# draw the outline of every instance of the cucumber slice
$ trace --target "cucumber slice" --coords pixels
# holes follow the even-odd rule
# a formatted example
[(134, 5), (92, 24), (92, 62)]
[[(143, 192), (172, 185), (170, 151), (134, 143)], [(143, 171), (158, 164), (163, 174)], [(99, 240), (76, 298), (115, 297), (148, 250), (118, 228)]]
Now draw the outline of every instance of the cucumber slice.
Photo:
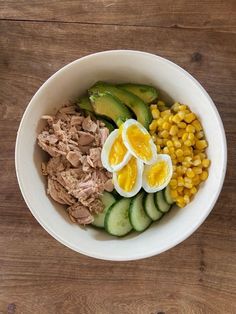
[(129, 210), (129, 216), (130, 222), (133, 227), (135, 230), (140, 232), (143, 231), (148, 228), (152, 221), (152, 220), (145, 212), (143, 204), (143, 199), (145, 195), (145, 192), (141, 191), (132, 199)]
[(170, 189), (170, 188), (171, 187), (167, 186), (164, 191), (164, 196), (167, 203), (171, 205), (175, 202), (174, 201), (171, 196)]
[(108, 233), (115, 236), (123, 236), (127, 234), (132, 230), (132, 226), (129, 219), (129, 208), (131, 200), (130, 198), (122, 198), (122, 199), (116, 202), (108, 208), (107, 212), (105, 216), (105, 228)]
[(92, 226), (93, 225), (100, 228), (104, 228), (104, 222), (106, 213), (109, 208), (112, 204), (116, 202), (116, 200), (114, 196), (110, 193), (106, 192), (105, 191), (101, 197), (102, 202), (104, 206), (104, 208), (103, 212), (98, 214), (94, 215), (94, 221), (92, 222)]
[(164, 213), (168, 212), (171, 206), (171, 205), (166, 202), (164, 196), (163, 190), (160, 191), (155, 193), (154, 200), (155, 198), (155, 203), (159, 210)]
[(143, 201), (145, 211), (148, 216), (154, 221), (158, 220), (162, 217), (163, 213), (160, 211), (158, 209), (155, 204), (154, 198), (154, 194), (152, 193), (148, 193), (150, 194), (146, 194), (146, 196), (144, 198), (144, 203)]

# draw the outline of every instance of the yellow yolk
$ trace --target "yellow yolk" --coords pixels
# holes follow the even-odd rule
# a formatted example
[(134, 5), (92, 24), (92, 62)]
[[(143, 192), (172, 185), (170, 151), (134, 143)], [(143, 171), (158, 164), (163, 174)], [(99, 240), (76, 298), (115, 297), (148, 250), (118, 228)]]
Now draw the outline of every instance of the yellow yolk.
[(135, 184), (137, 177), (137, 163), (135, 158), (133, 157), (132, 157), (126, 166), (125, 166), (120, 170), (117, 173), (117, 180), (119, 185), (124, 191), (129, 192), (132, 190)]
[(146, 175), (148, 184), (152, 187), (159, 186), (163, 184), (168, 175), (168, 164), (164, 161), (158, 161), (150, 167)]
[(109, 161), (110, 165), (116, 165), (120, 163), (121, 163), (124, 158), (124, 157), (127, 152), (127, 150), (123, 142), (121, 134), (119, 134), (117, 138), (115, 140), (111, 148), (109, 155)]
[(127, 132), (126, 132), (128, 140), (132, 148), (138, 156), (139, 157), (147, 161), (151, 159), (152, 157), (152, 152), (151, 147), (149, 142), (151, 138), (150, 134), (146, 134), (136, 125), (132, 125), (127, 128)]

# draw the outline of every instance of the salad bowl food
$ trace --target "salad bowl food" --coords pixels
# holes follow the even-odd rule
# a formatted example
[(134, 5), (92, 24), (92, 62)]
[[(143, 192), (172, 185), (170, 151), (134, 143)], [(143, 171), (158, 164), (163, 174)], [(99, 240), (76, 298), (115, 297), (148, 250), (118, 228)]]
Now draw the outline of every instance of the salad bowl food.
[[(222, 187), (226, 170), (227, 152), (224, 129), (220, 117), (212, 100), (200, 84), (187, 72), (175, 64), (163, 58), (143, 52), (123, 50), (101, 52), (78, 59), (59, 70), (42, 85), (30, 102), (24, 114), (18, 131), (15, 155), (17, 177), (22, 194), (31, 212), (41, 225), (56, 239), (73, 250), (92, 257), (109, 260), (133, 260), (156, 255), (173, 247), (191, 235), (204, 221), (214, 206)], [(68, 174), (76, 173), (78, 179), (78, 163), (76, 158), (80, 158), (81, 173), (86, 173), (88, 167), (106, 178), (106, 182), (95, 181), (98, 186), (92, 201), (99, 208), (100, 196), (103, 192), (108, 195), (103, 202), (106, 206), (106, 212), (97, 212), (96, 206), (92, 206), (80, 191), (67, 187), (73, 176), (68, 179)], [(70, 132), (78, 132), (82, 145), (82, 151), (75, 151), (76, 139), (71, 137), (68, 143), (70, 151), (67, 155), (63, 151), (66, 146), (62, 143), (52, 151), (47, 142), (49, 137), (53, 143), (61, 143), (54, 135), (62, 136), (60, 127), (53, 122), (60, 120), (62, 129), (70, 124)], [(62, 158), (66, 159), (59, 177), (48, 170), (48, 165)], [(123, 155), (110, 158), (112, 150), (116, 152), (115, 143), (124, 150)], [(84, 187), (89, 182), (94, 173), (89, 176), (81, 176)], [(95, 156), (99, 151), (102, 159), (94, 166)], [(82, 213), (79, 203), (86, 207)], [(149, 155), (143, 155), (150, 149)], [(102, 229), (96, 227), (105, 227), (106, 232)]]

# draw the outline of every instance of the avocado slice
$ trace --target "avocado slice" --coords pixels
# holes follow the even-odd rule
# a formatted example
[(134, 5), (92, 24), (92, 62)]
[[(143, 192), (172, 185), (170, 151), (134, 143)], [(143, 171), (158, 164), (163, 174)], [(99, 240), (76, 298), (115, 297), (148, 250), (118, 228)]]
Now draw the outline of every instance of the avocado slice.
[(120, 84), (116, 86), (118, 87), (134, 94), (144, 101), (145, 103), (149, 104), (156, 100), (158, 98), (158, 94), (157, 90), (153, 87), (148, 85), (136, 84), (131, 83), (128, 83), (124, 84)]
[(76, 104), (78, 105), (80, 109), (92, 112), (94, 111), (93, 108), (93, 107), (88, 96), (86, 95), (82, 97), (77, 100), (76, 99)]
[(121, 89), (111, 84), (103, 82), (97, 82), (96, 84), (89, 89), (89, 94), (93, 95), (97, 93), (102, 93), (107, 92), (111, 94), (113, 96), (117, 98), (124, 104), (130, 108), (135, 114), (137, 119), (144, 127), (148, 129), (149, 125), (150, 124), (152, 120), (152, 116), (150, 110), (150, 108), (138, 97), (130, 92), (123, 89)]
[(117, 98), (113, 96), (109, 93), (98, 93), (91, 96), (90, 95), (90, 99), (92, 103), (93, 108), (96, 114), (104, 116), (110, 118), (118, 126), (120, 125), (128, 119), (133, 117), (132, 116), (127, 107)]

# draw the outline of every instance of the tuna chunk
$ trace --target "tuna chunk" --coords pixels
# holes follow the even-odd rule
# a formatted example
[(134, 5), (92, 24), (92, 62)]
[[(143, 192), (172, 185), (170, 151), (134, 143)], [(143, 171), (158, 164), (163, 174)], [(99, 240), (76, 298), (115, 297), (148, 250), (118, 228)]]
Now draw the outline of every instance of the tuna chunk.
[(67, 209), (70, 216), (71, 216), (80, 224), (84, 225), (92, 223), (94, 219), (89, 210), (89, 209), (82, 205), (78, 202), (71, 206)]
[(75, 202), (75, 198), (68, 194), (64, 187), (61, 184), (54, 180), (49, 177), (48, 178), (48, 189), (47, 191), (53, 199), (57, 202), (61, 204), (65, 204), (70, 205), (74, 203)]
[(69, 162), (70, 162), (72, 166), (77, 167), (79, 167), (80, 163), (80, 158), (81, 160), (82, 154), (78, 151), (69, 151), (66, 157)]
[(94, 121), (92, 121), (90, 116), (87, 116), (84, 120), (82, 124), (82, 127), (84, 131), (88, 131), (92, 133), (95, 133), (97, 129), (98, 126), (97, 125)]
[(83, 146), (91, 144), (94, 140), (95, 137), (93, 137), (95, 136), (87, 132), (82, 131), (78, 131), (79, 138), (78, 140), (78, 144)]
[(87, 157), (87, 161), (90, 166), (94, 168), (102, 168), (103, 166), (102, 167), (101, 156), (101, 148), (99, 147), (95, 147), (97, 148), (91, 148), (89, 152), (89, 155)]

